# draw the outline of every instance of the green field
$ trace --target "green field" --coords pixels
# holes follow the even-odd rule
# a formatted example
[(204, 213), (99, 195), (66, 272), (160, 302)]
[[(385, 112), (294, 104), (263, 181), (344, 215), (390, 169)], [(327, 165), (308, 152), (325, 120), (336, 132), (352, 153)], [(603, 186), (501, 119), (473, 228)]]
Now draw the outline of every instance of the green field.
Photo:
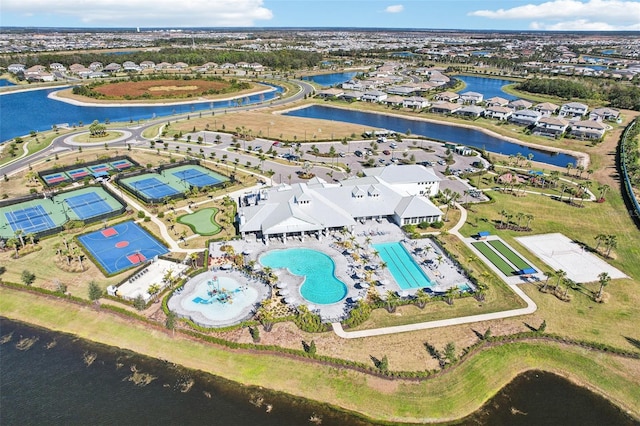
[(515, 253), (500, 240), (492, 240), (487, 242), (496, 250), (517, 268), (520, 270), (531, 268), (532, 266), (526, 262)]
[(471, 244), (479, 251), (505, 275), (510, 276), (514, 274), (515, 270), (503, 259), (489, 247), (487, 246), (485, 242), (475, 242)]

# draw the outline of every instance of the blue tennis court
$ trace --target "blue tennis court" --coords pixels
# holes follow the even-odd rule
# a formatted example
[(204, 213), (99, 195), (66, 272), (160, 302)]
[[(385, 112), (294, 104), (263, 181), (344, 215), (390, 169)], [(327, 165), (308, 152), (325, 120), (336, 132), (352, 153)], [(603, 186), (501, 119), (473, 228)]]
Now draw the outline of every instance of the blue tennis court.
[(202, 172), (194, 168), (183, 170), (171, 173), (182, 181), (186, 181), (190, 185), (198, 187), (202, 187), (214, 185), (222, 181), (217, 179), (210, 175)]
[(118, 273), (133, 266), (141, 263), (156, 256), (168, 253), (168, 249), (141, 227), (132, 221), (128, 221), (105, 229), (82, 235), (77, 239), (92, 255), (109, 275)]
[(95, 192), (91, 192), (70, 197), (64, 200), (71, 210), (82, 220), (106, 213), (110, 212), (114, 210), (108, 203)]
[(5, 216), (9, 224), (14, 232), (20, 230), (25, 234), (40, 232), (53, 228), (56, 226), (41, 204), (33, 207), (29, 207), (22, 209), (5, 212)]
[(128, 183), (128, 185), (137, 191), (143, 194), (148, 198), (153, 199), (157, 199), (181, 193), (182, 192), (154, 177), (150, 178), (144, 179), (137, 181)]

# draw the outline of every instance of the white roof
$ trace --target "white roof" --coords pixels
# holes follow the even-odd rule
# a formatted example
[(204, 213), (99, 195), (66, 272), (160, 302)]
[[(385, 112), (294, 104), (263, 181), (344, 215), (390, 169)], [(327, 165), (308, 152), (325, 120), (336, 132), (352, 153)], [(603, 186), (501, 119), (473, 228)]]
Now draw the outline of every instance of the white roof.
[(434, 173), (433, 168), (427, 168), (421, 165), (398, 165), (395, 164), (383, 167), (367, 168), (363, 170), (365, 176), (375, 176), (391, 184), (415, 183), (422, 182), (439, 182), (441, 179)]

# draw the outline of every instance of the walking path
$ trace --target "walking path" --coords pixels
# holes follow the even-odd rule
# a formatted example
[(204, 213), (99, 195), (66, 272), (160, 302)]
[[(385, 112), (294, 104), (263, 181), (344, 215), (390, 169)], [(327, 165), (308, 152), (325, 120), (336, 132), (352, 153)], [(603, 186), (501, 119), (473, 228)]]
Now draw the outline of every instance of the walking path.
[[(500, 319), (529, 314), (534, 313), (537, 309), (537, 304), (523, 292), (516, 283), (509, 282), (503, 278), (511, 290), (527, 303), (527, 307), (505, 311), (439, 320), (403, 325), (356, 331), (345, 331), (340, 322), (336, 322), (332, 323), (333, 330), (336, 335), (343, 338), (348, 339), (377, 336), (405, 332), (422, 330), (477, 322)], [(459, 238), (463, 243), (472, 248), (469, 241), (458, 232), (467, 220), (467, 211), (460, 204), (456, 203), (456, 207), (461, 211), (461, 216), (458, 222), (449, 232)], [(498, 274), (501, 278), (503, 274)]]

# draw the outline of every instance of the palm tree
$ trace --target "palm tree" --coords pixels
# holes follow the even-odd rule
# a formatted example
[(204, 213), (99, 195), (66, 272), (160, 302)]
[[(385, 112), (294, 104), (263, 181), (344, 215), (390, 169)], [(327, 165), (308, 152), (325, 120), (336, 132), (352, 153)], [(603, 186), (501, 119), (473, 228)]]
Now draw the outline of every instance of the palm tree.
[(501, 210), (499, 214), (500, 214), (501, 220), (500, 218), (501, 226), (502, 227), (504, 227), (504, 218), (508, 213), (505, 209)]
[(563, 183), (561, 186), (561, 190), (560, 201), (562, 201), (564, 192), (568, 189), (567, 185)]
[(15, 258), (18, 258), (19, 254), (19, 240), (17, 239), (18, 238), (12, 237), (6, 240), (6, 246), (11, 248), (11, 247), (15, 249)]
[(14, 234), (15, 234), (16, 237), (19, 238), (20, 244), (21, 242), (21, 247), (23, 247), (25, 246), (23, 234), (24, 234), (24, 231), (21, 229), (17, 229)]
[(600, 287), (597, 295), (597, 299), (601, 299), (604, 287), (608, 285), (611, 279), (611, 278), (607, 272), (603, 272), (598, 275)]
[(148, 287), (147, 291), (150, 296), (155, 300), (157, 295), (160, 291), (161, 290), (161, 286), (158, 284), (152, 284)]
[(603, 234), (597, 234), (594, 238), (597, 242), (597, 244), (595, 248), (596, 253), (597, 252), (601, 243), (605, 242), (607, 237), (607, 235)]
[(399, 302), (400, 298), (396, 292), (392, 290), (388, 290), (386, 294), (385, 305), (385, 309), (390, 313), (394, 313)]
[(447, 304), (452, 305), (453, 305), (454, 298), (458, 292), (458, 288), (456, 287), (449, 287), (444, 294)]
[(605, 240), (605, 245), (607, 248), (606, 257), (610, 257), (610, 254), (611, 250), (617, 247), (617, 237), (614, 235), (608, 235), (606, 241)]
[(75, 245), (72, 249), (72, 255), (76, 257), (80, 265), (81, 270), (84, 271), (84, 267), (82, 261), (82, 257), (83, 255), (81, 250), (76, 246)]
[(530, 214), (526, 214), (525, 216), (527, 221), (526, 224), (526, 228), (530, 230), (531, 229), (530, 226), (531, 221), (534, 220), (534, 215)]
[(543, 291), (546, 291), (547, 289), (548, 284), (550, 277), (551, 279), (554, 275), (554, 273), (550, 271), (546, 271), (543, 273), (546, 278), (545, 282), (542, 288)]
[(599, 185), (598, 190), (600, 193), (599, 200), (604, 200), (605, 194), (610, 190), (610, 186), (605, 184), (605, 185), (600, 186)]
[(417, 306), (421, 309), (424, 309), (427, 303), (430, 301), (431, 297), (425, 290), (423, 287), (416, 292), (415, 297), (415, 302)]
[(567, 175), (570, 175), (570, 172), (574, 167), (573, 163), (569, 163), (566, 165), (567, 171)]
[(191, 264), (192, 268), (196, 268), (197, 266), (197, 261), (199, 257), (199, 253), (195, 252), (194, 252), (189, 255), (189, 259), (191, 260)]
[(559, 288), (561, 281), (565, 278), (567, 274), (564, 270), (560, 269), (556, 271), (555, 272), (557, 279), (555, 287), (558, 288)]
[(525, 214), (521, 212), (518, 212), (516, 215), (517, 222), (517, 226), (518, 230), (520, 227), (521, 220), (525, 218)]

